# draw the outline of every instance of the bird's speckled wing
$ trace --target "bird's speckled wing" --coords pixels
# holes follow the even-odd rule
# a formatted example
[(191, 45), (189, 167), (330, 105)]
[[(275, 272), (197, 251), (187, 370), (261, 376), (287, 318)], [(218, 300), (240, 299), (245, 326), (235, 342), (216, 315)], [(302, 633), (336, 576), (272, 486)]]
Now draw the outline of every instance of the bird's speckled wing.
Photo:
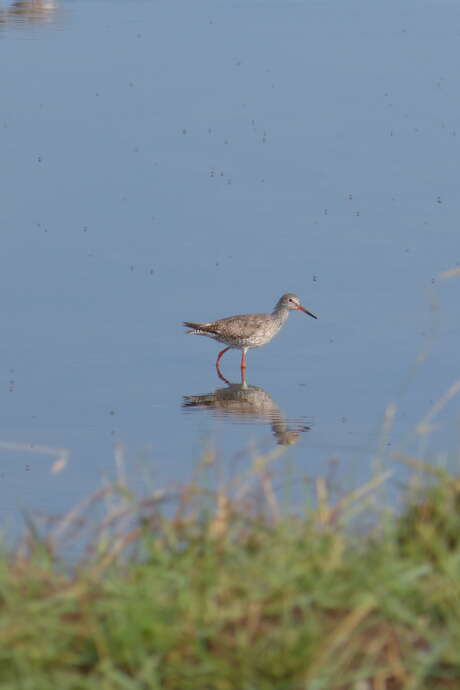
[(223, 336), (247, 339), (252, 337), (267, 325), (267, 314), (251, 314), (249, 315), (237, 315), (218, 320), (209, 324), (213, 331), (218, 333)]
[(270, 314), (244, 314), (229, 317), (212, 322), (204, 323), (185, 322), (184, 325), (192, 329), (189, 333), (201, 335), (205, 335), (235, 348), (258, 347), (265, 344), (271, 340), (274, 335), (278, 332), (283, 322), (275, 318)]

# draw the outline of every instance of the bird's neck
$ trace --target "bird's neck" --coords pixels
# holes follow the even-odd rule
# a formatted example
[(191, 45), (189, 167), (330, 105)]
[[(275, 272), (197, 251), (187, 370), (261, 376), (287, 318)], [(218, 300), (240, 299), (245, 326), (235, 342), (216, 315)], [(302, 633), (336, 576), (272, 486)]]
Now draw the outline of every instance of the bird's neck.
[(289, 310), (286, 306), (277, 304), (274, 309), (272, 313), (272, 315), (280, 324), (281, 325), (286, 321), (289, 315)]

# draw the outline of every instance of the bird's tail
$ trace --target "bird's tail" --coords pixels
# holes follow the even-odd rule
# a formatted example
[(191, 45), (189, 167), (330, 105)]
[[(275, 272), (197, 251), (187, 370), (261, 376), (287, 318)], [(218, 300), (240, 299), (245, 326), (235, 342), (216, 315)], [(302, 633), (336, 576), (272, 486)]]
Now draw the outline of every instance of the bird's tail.
[(192, 334), (205, 335), (212, 336), (216, 334), (214, 330), (210, 326), (210, 324), (203, 323), (189, 322), (183, 322), (183, 325), (190, 330), (187, 331), (187, 334)]

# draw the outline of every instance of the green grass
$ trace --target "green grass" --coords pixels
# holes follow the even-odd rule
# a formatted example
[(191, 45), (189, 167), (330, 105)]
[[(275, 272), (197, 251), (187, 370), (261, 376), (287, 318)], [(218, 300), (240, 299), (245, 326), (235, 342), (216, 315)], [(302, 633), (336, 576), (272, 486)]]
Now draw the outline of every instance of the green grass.
[(83, 518), (88, 506), (57, 525), (44, 539), (31, 532), (17, 552), (0, 557), (0, 688), (20, 690), (411, 690), (460, 688), (460, 480), (435, 470), (425, 488), (407, 494), (406, 507), (396, 518), (381, 507), (365, 537), (348, 524), (359, 508), (364, 510), (380, 479), (333, 503), (324, 481), (316, 481), (315, 501), (300, 516), (278, 504), (266, 465), (257, 466), (258, 483), (250, 491), (243, 487), (213, 494), (189, 485), (176, 498), (175, 508), (164, 506), (164, 496), (137, 501), (125, 490), (113, 490), (111, 507), (92, 538), (92, 548), (72, 569), (59, 560), (59, 538), (79, 539), (78, 527), (93, 524)]

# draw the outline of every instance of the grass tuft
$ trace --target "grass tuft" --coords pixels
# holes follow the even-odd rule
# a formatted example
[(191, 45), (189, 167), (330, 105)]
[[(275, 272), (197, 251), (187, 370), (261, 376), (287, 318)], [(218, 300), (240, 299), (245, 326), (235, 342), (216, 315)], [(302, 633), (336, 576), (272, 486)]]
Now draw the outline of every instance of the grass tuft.
[[(365, 537), (349, 526), (350, 519), (387, 477), (383, 476), (332, 504), (325, 480), (316, 480), (316, 498), (301, 516), (277, 502), (266, 463), (259, 463), (258, 480), (249, 491), (247, 486), (213, 492), (191, 485), (169, 496), (165, 491), (141, 500), (121, 486), (105, 489), (54, 525), (44, 537), (31, 522), (26, 540), (16, 552), (0, 556), (0, 688), (79, 690), (443, 690), (460, 688), (460, 480), (423, 466), (429, 480), (408, 491), (405, 511), (388, 519), (388, 511), (380, 511), (380, 520)], [(85, 551), (71, 568), (59, 555), (67, 540), (73, 542), (87, 526), (94, 530)], [(95, 528), (89, 512), (102, 503), (110, 507)]]

